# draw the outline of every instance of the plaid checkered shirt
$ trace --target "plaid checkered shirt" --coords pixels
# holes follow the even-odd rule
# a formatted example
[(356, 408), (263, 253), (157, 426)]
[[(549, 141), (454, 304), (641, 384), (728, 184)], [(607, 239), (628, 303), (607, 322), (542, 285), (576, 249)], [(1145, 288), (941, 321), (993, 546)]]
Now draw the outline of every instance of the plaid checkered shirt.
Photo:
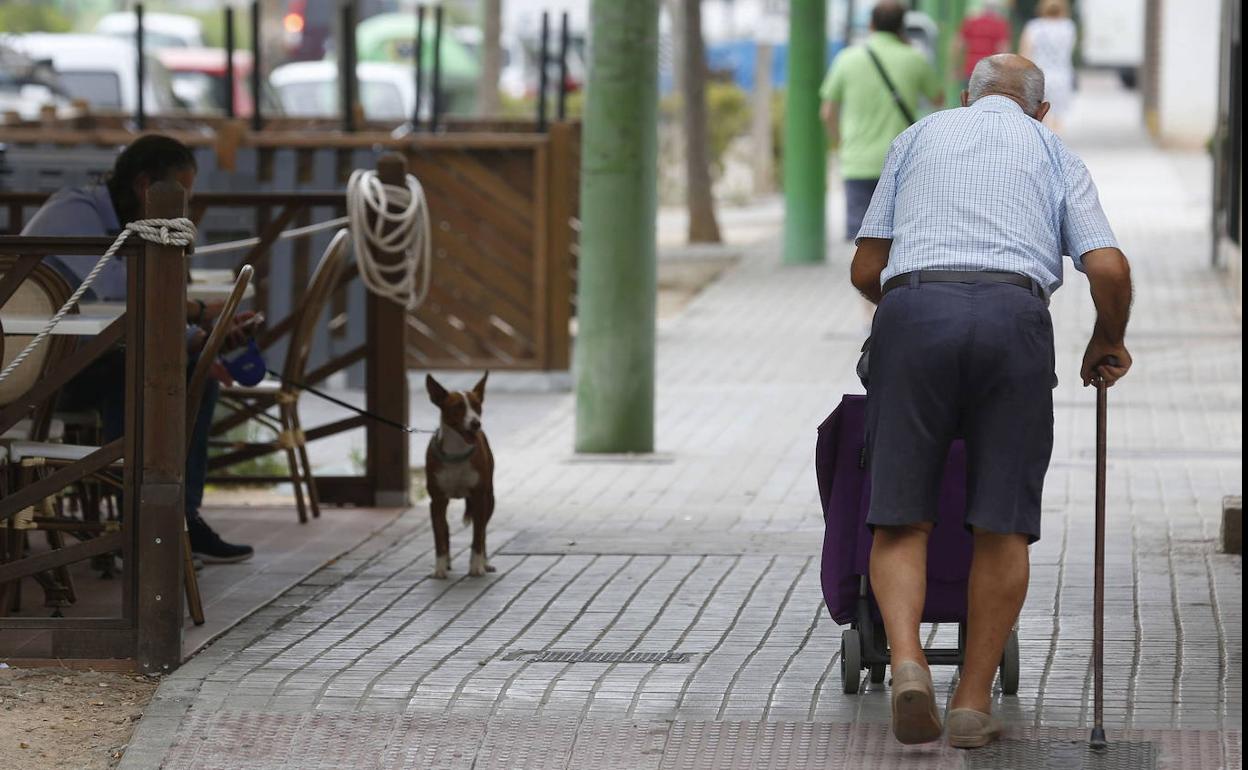
[(1118, 246), (1086, 166), (1058, 137), (1006, 96), (982, 96), (971, 107), (936, 112), (907, 129), (892, 142), (879, 183), (856, 238), (892, 239), (888, 264), (880, 280), (916, 270), (1000, 271), (1030, 276), (1050, 295), (1063, 283), (1063, 255), (1070, 255), (1077, 270), (1083, 271), (1082, 256), (1093, 249)]

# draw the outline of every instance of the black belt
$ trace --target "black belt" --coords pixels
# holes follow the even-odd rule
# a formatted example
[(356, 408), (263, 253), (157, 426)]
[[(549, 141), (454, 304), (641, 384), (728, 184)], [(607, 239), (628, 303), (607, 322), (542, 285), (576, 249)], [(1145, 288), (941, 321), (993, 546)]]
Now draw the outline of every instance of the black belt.
[(925, 270), (905, 273), (893, 277), (883, 284), (882, 294), (897, 288), (918, 283), (1003, 283), (1017, 286), (1029, 290), (1033, 295), (1045, 300), (1047, 305), (1047, 295), (1039, 284), (1029, 277), (1016, 273), (1005, 272), (973, 271)]

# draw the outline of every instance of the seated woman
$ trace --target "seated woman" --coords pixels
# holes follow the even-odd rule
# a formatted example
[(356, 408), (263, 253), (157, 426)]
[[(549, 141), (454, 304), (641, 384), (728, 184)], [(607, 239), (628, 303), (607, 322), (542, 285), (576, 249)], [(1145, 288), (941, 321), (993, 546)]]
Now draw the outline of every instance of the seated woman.
[[(65, 188), (52, 195), (21, 231), (26, 236), (116, 236), (125, 224), (141, 218), (143, 201), (149, 186), (158, 181), (176, 180), (189, 193), (195, 182), (197, 165), (191, 150), (177, 140), (159, 135), (147, 135), (135, 140), (119, 155), (105, 184), (86, 188)], [(224, 542), (199, 514), (207, 472), (209, 431), (217, 398), (217, 381), (210, 380), (203, 396), (187, 453), (185, 514), (193, 553), (206, 563), (243, 562), (254, 554), (251, 546)], [(124, 432), (124, 352), (119, 349), (106, 353), (65, 386), (61, 405), (68, 409), (97, 409), (101, 414), (105, 442), (119, 438)], [(206, 336), (205, 328), (214, 323), (222, 305), (195, 300), (187, 302), (186, 335), (191, 369)], [(126, 298), (126, 268), (120, 257), (106, 264), (84, 297), (97, 302), (124, 302)], [(89, 255), (50, 257), (48, 261), (76, 288), (99, 258)], [(212, 372), (217, 380), (228, 381), (229, 374), (218, 364)], [(241, 314), (230, 321), (237, 324), (250, 314)]]

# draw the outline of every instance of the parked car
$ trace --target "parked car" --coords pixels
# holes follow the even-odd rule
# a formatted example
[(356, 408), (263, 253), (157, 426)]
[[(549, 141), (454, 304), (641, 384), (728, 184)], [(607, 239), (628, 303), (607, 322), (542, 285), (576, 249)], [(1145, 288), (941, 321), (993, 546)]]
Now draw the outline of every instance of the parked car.
[[(524, 39), (516, 35), (504, 33), (500, 38), (500, 50), (501, 56), (499, 82), (499, 92), (512, 99), (530, 98), (535, 96), (539, 85), (538, 64), (540, 57), (540, 38)], [(582, 35), (570, 35), (567, 57), (568, 72), (564, 88), (569, 93), (579, 90), (583, 85), (586, 69), (584, 58), (585, 41)], [(480, 62), (482, 55), (482, 33), (479, 27), (463, 26), (454, 28), (452, 32), (456, 40), (462, 45)], [(550, 62), (548, 73), (549, 83), (553, 85), (558, 76), (558, 32), (553, 30), (548, 42)]]
[[(195, 111), (223, 112), (227, 107), (226, 50), (218, 48), (166, 48), (157, 53), (159, 60), (170, 72), (175, 95)], [(235, 116), (248, 117), (253, 114), (255, 101), (251, 86), (252, 56), (249, 51), (236, 50), (233, 55)], [(266, 82), (261, 89), (262, 112), (270, 115), (281, 111), (280, 101)]]
[(38, 62), (0, 42), (0, 113), (15, 112), (27, 120), (37, 118), (45, 106), (52, 105), (60, 111), (70, 106), (70, 100), (61, 87), (54, 72), (46, 62)]
[[(102, 35), (31, 33), (10, 38), (10, 45), (33, 60), (49, 63), (56, 74), (61, 89), (70, 99), (83, 99), (94, 109), (132, 113), (137, 110), (138, 92), (137, 53), (132, 42)], [(146, 56), (144, 92), (145, 109), (152, 114), (183, 111), (186, 106), (174, 95), (170, 73), (154, 56)]]
[[(170, 47), (194, 48), (204, 46), (202, 24), (198, 19), (184, 15), (152, 12), (143, 14), (144, 26), (145, 49), (157, 50)], [(136, 33), (137, 21), (135, 12), (118, 12), (106, 14), (96, 24), (94, 32), (98, 34), (124, 38), (133, 41)]]
[[(297, 116), (335, 116), (340, 114), (340, 87), (337, 62), (328, 60), (287, 63), (274, 69), (269, 78), (269, 82), (285, 114)], [(356, 70), (359, 87), (359, 98), (366, 120), (401, 122), (410, 119), (415, 102), (415, 89), (412, 68), (407, 65), (382, 62), (359, 62)], [(422, 114), (428, 109), (428, 102), (422, 106)]]
[[(372, 16), (360, 22), (356, 29), (357, 56), (360, 62), (384, 62), (405, 63), (411, 78), (415, 52), (416, 19), (412, 13), (386, 13)], [(475, 98), (480, 69), (478, 61), (474, 54), (457, 40), (448, 25), (441, 39), (440, 64), (442, 107), (443, 113), (469, 113), (475, 109)], [(433, 65), (434, 33), (433, 25), (427, 16), (422, 38), (422, 67), (426, 83), (431, 82)]]

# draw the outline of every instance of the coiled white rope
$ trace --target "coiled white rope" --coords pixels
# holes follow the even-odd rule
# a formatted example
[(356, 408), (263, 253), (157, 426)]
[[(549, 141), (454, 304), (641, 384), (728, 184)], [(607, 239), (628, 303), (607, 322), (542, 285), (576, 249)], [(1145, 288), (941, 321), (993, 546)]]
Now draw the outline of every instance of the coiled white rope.
[(191, 247), (195, 242), (196, 230), (194, 223), (188, 218), (171, 219), (155, 218), (135, 221), (127, 224), (64, 304), (45, 325), (43, 329), (18, 353), (0, 373), (1, 383), (35, 350), (86, 292), (102, 270), (133, 232), (145, 240), (167, 246)]
[[(334, 229), (347, 225), (350, 220), (346, 217), (340, 217), (334, 219), (286, 230), (278, 234), (276, 240), (282, 240), (300, 238), (320, 231)], [(235, 251), (258, 245), (262, 240), (258, 237), (198, 246), (194, 252), (198, 256)]]
[[(381, 182), (375, 171), (362, 169), (354, 171), (348, 181), (347, 200), (349, 227), (354, 239), (356, 259), (361, 279), (373, 294), (389, 298), (411, 311), (423, 302), (429, 291), (432, 267), (430, 215), (423, 188), (413, 175), (407, 175), (405, 186), (388, 185)], [(402, 261), (395, 264), (379, 264), (376, 253), (402, 253)]]

